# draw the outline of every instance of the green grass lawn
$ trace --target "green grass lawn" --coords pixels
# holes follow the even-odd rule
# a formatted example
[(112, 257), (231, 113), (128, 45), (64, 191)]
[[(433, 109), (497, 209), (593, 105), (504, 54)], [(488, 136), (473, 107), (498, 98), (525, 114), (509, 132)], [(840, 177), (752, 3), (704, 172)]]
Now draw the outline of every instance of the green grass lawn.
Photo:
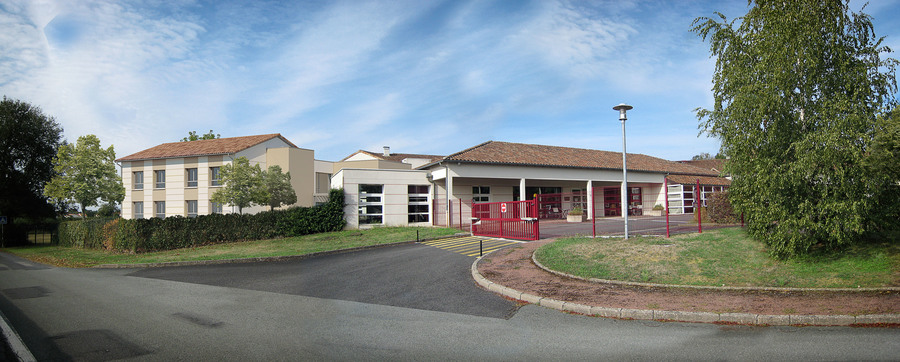
[(564, 238), (543, 246), (536, 251), (536, 259), (548, 268), (584, 277), (635, 282), (714, 286), (726, 286), (851, 288), (900, 286), (900, 243), (855, 246), (840, 253), (818, 254), (791, 260), (777, 260), (769, 256), (764, 245), (752, 239), (740, 228), (727, 228), (707, 231), (703, 233), (674, 236), (669, 239), (652, 237), (636, 237), (628, 239), (595, 239), (582, 237)]
[(89, 267), (102, 264), (150, 263), (201, 260), (215, 260), (243, 258), (297, 255), (407, 241), (415, 241), (417, 230), (421, 239), (452, 235), (460, 231), (456, 229), (442, 228), (385, 227), (365, 230), (349, 230), (287, 238), (219, 244), (191, 248), (135, 254), (120, 253), (103, 250), (41, 245), (0, 249), (30, 260), (51, 265), (69, 267)]

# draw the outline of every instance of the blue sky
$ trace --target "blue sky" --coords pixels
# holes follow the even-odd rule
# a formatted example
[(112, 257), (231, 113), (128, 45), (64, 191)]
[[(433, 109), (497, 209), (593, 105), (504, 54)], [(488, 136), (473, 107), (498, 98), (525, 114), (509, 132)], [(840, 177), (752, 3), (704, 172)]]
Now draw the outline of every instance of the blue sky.
[[(717, 153), (719, 141), (699, 135), (694, 108), (711, 106), (710, 82), (714, 66), (706, 44), (689, 31), (692, 19), (719, 11), (731, 18), (747, 13), (747, 1), (461, 1), (226, 1), (150, 0), (143, 1), (1, 0), (0, 11), (0, 94), (37, 105), (60, 122), (69, 142), (84, 134), (97, 134), (105, 145), (114, 144), (118, 158), (161, 143), (177, 141), (192, 131), (204, 133), (211, 129), (225, 137), (279, 132), (299, 146), (315, 150), (317, 159), (336, 161), (359, 149), (379, 151), (383, 145), (403, 153), (448, 154), (491, 140), (621, 151), (621, 126), (612, 107), (624, 101), (634, 106), (627, 123), (629, 151), (678, 161), (702, 152)], [(875, 30), (895, 50), (900, 48), (900, 1), (872, 0), (864, 11), (874, 17)], [(851, 8), (858, 11), (863, 3), (856, 1)]]

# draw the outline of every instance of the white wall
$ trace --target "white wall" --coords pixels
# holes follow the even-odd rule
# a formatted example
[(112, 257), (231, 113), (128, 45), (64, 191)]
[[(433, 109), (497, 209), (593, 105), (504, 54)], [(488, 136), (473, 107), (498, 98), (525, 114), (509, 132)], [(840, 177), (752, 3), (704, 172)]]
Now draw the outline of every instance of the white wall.
[[(383, 226), (408, 226), (408, 185), (430, 185), (426, 171), (412, 170), (347, 169), (346, 169), (342, 169), (332, 177), (331, 188), (343, 188), (345, 193), (345, 217), (348, 229), (360, 228), (358, 206), (360, 184), (368, 184), (383, 185)], [(430, 222), (418, 224), (430, 225)], [(370, 227), (373, 225), (364, 225), (361, 227)]]

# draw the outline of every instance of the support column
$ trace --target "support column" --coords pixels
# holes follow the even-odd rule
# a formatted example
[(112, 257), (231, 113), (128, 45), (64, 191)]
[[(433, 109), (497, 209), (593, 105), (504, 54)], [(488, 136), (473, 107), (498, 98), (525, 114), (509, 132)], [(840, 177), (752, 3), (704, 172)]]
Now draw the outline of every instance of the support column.
[(592, 180), (587, 180), (587, 202), (586, 206), (588, 218), (592, 220), (594, 219), (594, 210), (593, 191)]
[(448, 164), (445, 168), (446, 173), (445, 177), (446, 195), (446, 211), (447, 227), (452, 227), (451, 223), (452, 221), (452, 204), (451, 200), (453, 181)]
[(521, 178), (520, 180), (519, 191), (519, 200), (521, 201), (525, 201), (526, 199), (526, 193), (525, 188), (526, 182), (525, 178)]

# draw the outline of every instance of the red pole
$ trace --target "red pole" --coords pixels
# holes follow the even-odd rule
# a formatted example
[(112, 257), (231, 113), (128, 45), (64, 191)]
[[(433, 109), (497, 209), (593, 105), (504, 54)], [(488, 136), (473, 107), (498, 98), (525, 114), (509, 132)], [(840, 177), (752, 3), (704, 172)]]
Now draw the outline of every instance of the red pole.
[(533, 216), (535, 220), (534, 223), (534, 240), (539, 240), (540, 238), (539, 220), (538, 218), (539, 212), (538, 207), (536, 202), (532, 204), (532, 213), (533, 211), (532, 218)]
[(592, 205), (591, 206), (592, 210), (591, 214), (592, 218), (592, 237), (596, 239), (596, 206), (595, 208), (596, 202), (596, 192), (595, 194), (596, 187), (591, 187), (593, 188), (589, 191), (592, 193), (591, 201)]
[(459, 220), (460, 230), (464, 229), (463, 228), (462, 215), (462, 201), (463, 200), (459, 199)]
[(698, 229), (698, 233), (702, 233), (702, 221), (701, 208), (702, 204), (701, 199), (701, 193), (699, 177), (696, 182), (695, 197), (695, 208), (697, 212)]
[(667, 175), (664, 179), (665, 204), (664, 213), (665, 211), (666, 223), (666, 237), (669, 238), (670, 236), (669, 212), (668, 187), (668, 182)]

